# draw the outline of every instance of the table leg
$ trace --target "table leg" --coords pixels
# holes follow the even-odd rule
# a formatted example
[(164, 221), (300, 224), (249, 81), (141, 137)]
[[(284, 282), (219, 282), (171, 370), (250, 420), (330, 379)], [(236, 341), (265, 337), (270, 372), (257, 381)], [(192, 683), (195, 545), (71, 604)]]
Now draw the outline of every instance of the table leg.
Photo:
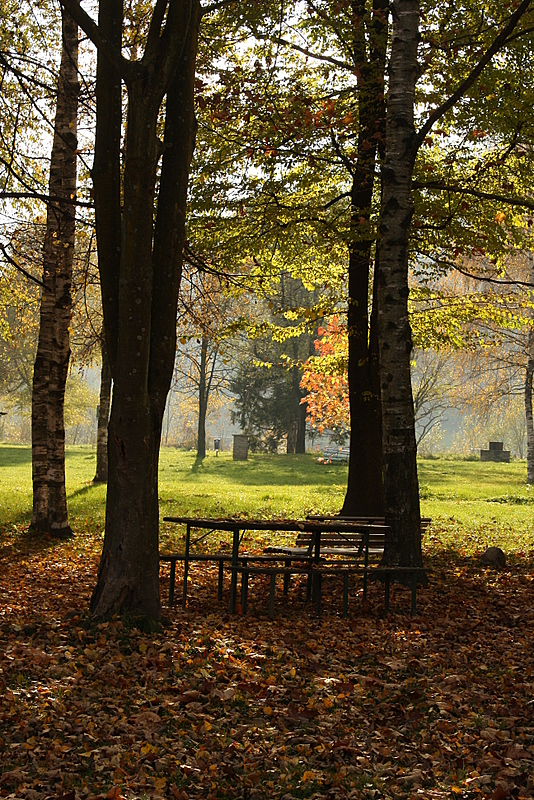
[(320, 554), (321, 536), (321, 532), (322, 531), (318, 530), (314, 532), (315, 539), (314, 548), (314, 561), (317, 566), (320, 562)]
[(237, 581), (238, 552), (239, 550), (239, 530), (234, 530), (233, 534), (232, 555), (232, 569), (230, 593), (230, 613), (235, 613), (236, 607)]
[(365, 546), (364, 569), (364, 579), (363, 598), (363, 602), (365, 602), (367, 598), (368, 571), (369, 555), (369, 528), (367, 528), (365, 535)]
[(247, 611), (248, 601), (248, 582), (249, 574), (247, 569), (244, 569), (242, 573), (242, 585), (241, 598), (242, 614), (245, 615)]
[(187, 586), (188, 574), (189, 562), (190, 540), (190, 524), (188, 523), (186, 527), (186, 542), (184, 564), (183, 591), (182, 607), (185, 609), (187, 600)]
[(389, 612), (390, 594), (390, 573), (386, 571), (385, 576), (384, 586), (385, 590), (385, 612), (387, 613)]
[[(248, 572), (241, 572), (241, 599), (242, 613), (245, 613), (244, 608), (246, 605), (246, 598), (248, 590)], [(242, 559), (241, 566), (245, 568), (248, 564), (248, 559)]]
[[(321, 608), (322, 578), (321, 573), (318, 571), (313, 574), (313, 584), (312, 588), (316, 609), (316, 614), (320, 616)], [(320, 563), (321, 530), (316, 530), (315, 534), (314, 561), (316, 566), (319, 567)]]
[(320, 616), (321, 612), (322, 574), (318, 571), (313, 574), (313, 591), (317, 616)]
[[(290, 573), (285, 571), (284, 575), (284, 579), (283, 594), (287, 596), (288, 594), (289, 587), (290, 581)], [(285, 568), (288, 569), (291, 567), (291, 560), (285, 560), (284, 563)]]

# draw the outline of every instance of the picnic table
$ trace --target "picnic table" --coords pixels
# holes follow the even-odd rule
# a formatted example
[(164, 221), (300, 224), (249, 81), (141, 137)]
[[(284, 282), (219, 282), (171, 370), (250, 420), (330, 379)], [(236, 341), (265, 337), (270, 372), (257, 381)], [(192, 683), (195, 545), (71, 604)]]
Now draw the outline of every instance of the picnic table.
[[(171, 572), (169, 582), (169, 605), (173, 603), (176, 561), (181, 560), (184, 565), (182, 608), (186, 607), (189, 566), (192, 561), (211, 561), (219, 564), (219, 599), (222, 599), (222, 571), (225, 563), (231, 567), (230, 610), (232, 614), (236, 610), (238, 573), (242, 578), (242, 612), (246, 611), (249, 575), (270, 575), (269, 616), (274, 615), (274, 593), (276, 576), (284, 575), (284, 594), (291, 575), (304, 574), (308, 576), (308, 597), (312, 587), (318, 613), (321, 605), (321, 578), (323, 574), (340, 575), (344, 578), (343, 609), (345, 614), (348, 600), (348, 574), (360, 573), (364, 575), (364, 593), (366, 592), (368, 574), (372, 571), (384, 578), (386, 611), (389, 606), (389, 585), (391, 576), (406, 570), (412, 580), (412, 612), (414, 612), (418, 570), (377, 565), (369, 567), (369, 553), (371, 548), (376, 553), (382, 551), (386, 528), (384, 524), (336, 519), (274, 520), (263, 520), (228, 518), (165, 517), (163, 521), (186, 525), (185, 553), (176, 554), (162, 554), (159, 560), (171, 562)], [(297, 533), (296, 547), (281, 545), (268, 548), (260, 555), (240, 552), (240, 546), (246, 531), (284, 532)], [(191, 552), (191, 529), (206, 530), (195, 542), (199, 542), (215, 531), (225, 531), (232, 534), (232, 554), (195, 554)], [(328, 560), (328, 556), (341, 557)]]

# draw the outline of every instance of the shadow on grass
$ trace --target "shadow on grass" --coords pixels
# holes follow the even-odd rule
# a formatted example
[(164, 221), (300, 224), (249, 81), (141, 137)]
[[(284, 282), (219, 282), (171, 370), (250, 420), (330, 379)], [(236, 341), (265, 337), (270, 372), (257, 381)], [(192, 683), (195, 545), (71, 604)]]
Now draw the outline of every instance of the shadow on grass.
[(68, 494), (67, 499), (69, 501), (77, 498), (84, 497), (91, 493), (91, 491), (106, 485), (104, 482), (99, 482), (95, 483), (91, 481), (85, 485), (79, 488)]
[[(183, 480), (187, 481), (203, 475), (245, 486), (307, 486), (326, 486), (344, 484), (347, 479), (346, 467), (339, 465), (326, 466), (316, 463), (315, 458), (308, 455), (283, 455), (264, 457), (251, 455), (247, 461), (209, 460), (208, 462), (196, 459), (191, 467), (183, 472)], [(173, 468), (166, 467), (162, 469), (161, 478), (166, 480), (166, 468), (172, 474)], [(202, 473), (198, 470), (202, 465)]]
[(465, 572), (473, 570), (489, 576), (495, 576), (509, 571), (518, 572), (525, 570), (530, 572), (534, 566), (534, 550), (527, 553), (506, 553), (506, 566), (493, 568), (482, 565), (479, 560), (483, 550), (478, 554), (466, 554), (451, 546), (433, 550), (429, 553), (424, 553), (423, 566), (428, 570), (430, 579), (441, 572), (453, 571), (458, 572)]
[(32, 452), (31, 447), (22, 445), (20, 446), (12, 446), (0, 445), (0, 467), (13, 467), (22, 466), (27, 464), (31, 464), (32, 458)]

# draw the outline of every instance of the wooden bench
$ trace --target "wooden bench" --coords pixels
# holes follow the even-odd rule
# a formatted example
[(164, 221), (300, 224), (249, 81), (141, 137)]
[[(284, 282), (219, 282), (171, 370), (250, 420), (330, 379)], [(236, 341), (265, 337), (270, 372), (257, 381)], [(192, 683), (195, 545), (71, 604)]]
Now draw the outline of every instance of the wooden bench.
[[(279, 562), (283, 562), (283, 568), (289, 569), (293, 561), (298, 562), (311, 561), (312, 557), (301, 550), (294, 556), (287, 554), (274, 555), (264, 554), (243, 554), (239, 556), (239, 564), (246, 568), (251, 562), (275, 565)], [(228, 553), (203, 554), (190, 552), (188, 558), (189, 562), (213, 563), (218, 565), (218, 592), (217, 597), (220, 602), (223, 598), (223, 570), (225, 564), (231, 566), (232, 556)], [(160, 563), (170, 563), (168, 606), (172, 607), (174, 600), (177, 562), (185, 562), (186, 558), (185, 553), (166, 553), (159, 556)], [(284, 594), (288, 594), (289, 582), (289, 574), (284, 582)]]
[[(232, 558), (230, 554), (223, 553), (213, 554), (192, 554), (190, 553), (188, 557), (189, 562), (195, 561), (206, 563), (214, 563), (218, 564), (218, 600), (222, 600), (223, 592), (223, 570), (224, 564), (231, 564)], [(168, 606), (172, 607), (174, 600), (175, 585), (176, 565), (177, 562), (185, 562), (186, 557), (185, 553), (168, 553), (159, 555), (160, 563), (170, 563), (169, 588), (169, 593)]]
[(350, 455), (350, 447), (326, 447), (322, 456), (316, 460), (320, 463), (326, 464), (337, 463), (348, 463)]
[[(386, 566), (379, 563), (379, 558), (383, 555), (386, 534), (389, 527), (375, 523), (376, 518), (360, 518), (354, 525), (360, 529), (350, 533), (346, 532), (341, 533), (325, 532), (321, 533), (320, 562), (315, 564), (312, 560), (306, 567), (280, 566), (272, 565), (268, 566), (240, 565), (235, 569), (242, 577), (242, 612), (246, 613), (249, 575), (270, 575), (269, 606), (269, 617), (274, 616), (274, 601), (277, 575), (284, 575), (284, 593), (286, 595), (291, 575), (305, 574), (307, 578), (307, 601), (313, 595), (317, 613), (321, 612), (321, 584), (323, 576), (343, 577), (343, 616), (348, 612), (349, 575), (363, 575), (363, 602), (367, 599), (368, 581), (369, 577), (382, 579), (384, 583), (384, 601), (386, 614), (389, 610), (389, 603), (391, 579), (397, 577), (409, 577), (411, 586), (411, 614), (415, 614), (416, 606), (417, 580), (423, 570), (419, 568)], [(299, 551), (310, 557), (314, 544), (314, 538), (311, 533), (302, 532), (297, 535), (295, 546), (267, 548), (265, 552), (291, 555), (296, 560)], [(342, 521), (349, 522), (346, 516)]]
[[(330, 556), (343, 556), (359, 558), (364, 557), (366, 567), (370, 555), (377, 556), (383, 554), (386, 533), (388, 529), (384, 524), (380, 525), (360, 523), (353, 525), (354, 530), (350, 532), (322, 532), (321, 537), (320, 553), (321, 557)], [(307, 532), (300, 532), (297, 536), (294, 546), (279, 546), (266, 548), (264, 552), (271, 554), (285, 554), (296, 557), (301, 552), (311, 555), (315, 543), (314, 534)]]
[[(307, 519), (323, 522), (349, 522), (359, 524), (385, 525), (385, 516), (364, 516), (355, 516), (338, 514), (336, 515), (308, 515)], [(423, 533), (431, 524), (431, 517), (421, 517), (421, 529)]]
[(299, 568), (292, 566), (288, 568), (279, 566), (261, 567), (242, 565), (233, 568), (242, 576), (242, 584), (241, 603), (242, 613), (246, 615), (248, 604), (248, 594), (249, 576), (268, 575), (270, 578), (268, 614), (270, 619), (274, 618), (274, 609), (276, 585), (276, 579), (278, 575), (284, 575), (284, 594), (287, 594), (287, 580), (292, 576), (301, 574), (306, 576), (308, 580), (307, 589), (307, 601), (310, 596), (310, 577), (317, 616), (321, 614), (322, 598), (322, 577), (343, 577), (343, 617), (348, 615), (349, 587), (349, 575), (363, 575), (364, 581), (363, 603), (367, 597), (367, 580), (369, 576), (384, 579), (384, 604), (385, 612), (389, 613), (391, 577), (405, 576), (410, 578), (411, 592), (411, 611), (412, 617), (416, 612), (416, 603), (418, 578), (424, 570), (408, 567), (383, 566), (379, 564), (367, 567), (351, 563), (333, 563), (329, 564), (311, 565)]

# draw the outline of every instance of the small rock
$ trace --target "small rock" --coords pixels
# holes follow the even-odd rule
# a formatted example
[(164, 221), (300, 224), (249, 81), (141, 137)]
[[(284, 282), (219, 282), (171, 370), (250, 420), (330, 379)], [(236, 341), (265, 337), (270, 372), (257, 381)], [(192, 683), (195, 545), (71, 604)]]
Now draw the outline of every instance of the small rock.
[(483, 566), (486, 566), (494, 568), (502, 568), (506, 566), (506, 558), (504, 552), (498, 547), (488, 547), (479, 559), (479, 563)]

